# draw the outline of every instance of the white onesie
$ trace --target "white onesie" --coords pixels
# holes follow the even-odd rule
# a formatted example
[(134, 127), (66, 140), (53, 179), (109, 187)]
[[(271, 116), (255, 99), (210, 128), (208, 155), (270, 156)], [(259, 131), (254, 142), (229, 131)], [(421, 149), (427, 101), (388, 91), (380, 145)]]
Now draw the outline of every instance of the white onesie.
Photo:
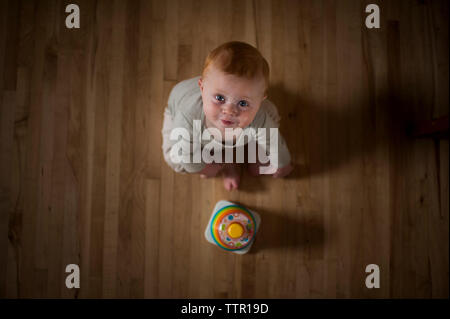
[[(186, 149), (189, 149), (191, 153), (195, 151), (195, 145), (202, 148), (209, 143), (218, 143), (217, 147), (228, 147), (213, 138), (209, 141), (202, 140), (201, 143), (193, 144), (194, 119), (201, 121), (201, 132), (205, 131), (205, 118), (203, 110), (203, 103), (200, 89), (198, 85), (199, 76), (193, 78), (181, 81), (174, 86), (170, 93), (167, 106), (164, 112), (164, 118), (162, 132), (163, 142), (162, 147), (164, 158), (168, 165), (177, 172), (182, 173), (196, 173), (202, 170), (206, 164), (203, 159), (198, 163), (191, 161), (188, 163), (176, 163), (171, 160), (170, 153), (173, 146), (181, 141), (188, 144)], [(270, 134), (270, 128), (278, 128), (280, 119), (275, 105), (267, 99), (262, 101), (260, 108), (253, 119), (246, 129), (252, 128), (258, 131), (258, 128), (265, 128), (267, 133), (265, 137), (268, 141), (265, 145), (269, 146), (272, 140), (273, 144), (273, 134)], [(291, 160), (290, 153), (282, 136), (278, 133), (278, 167), (283, 167), (289, 164)], [(190, 140), (170, 140), (170, 134), (173, 128), (184, 128), (190, 133)], [(233, 147), (241, 142), (245, 143), (239, 139), (245, 134), (241, 134)], [(265, 154), (270, 155), (269, 149), (267, 149)], [(256, 139), (260, 140), (257, 135)]]

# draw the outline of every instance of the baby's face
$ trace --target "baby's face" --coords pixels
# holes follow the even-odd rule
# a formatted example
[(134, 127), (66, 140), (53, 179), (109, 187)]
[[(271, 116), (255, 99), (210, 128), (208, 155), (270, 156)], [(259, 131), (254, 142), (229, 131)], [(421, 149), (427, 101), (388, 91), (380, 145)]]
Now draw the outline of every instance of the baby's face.
[(215, 127), (219, 129), (222, 134), (225, 134), (225, 128), (245, 128), (252, 122), (262, 102), (267, 97), (264, 96), (265, 82), (262, 76), (251, 80), (233, 75), (226, 74), (212, 65), (208, 70), (205, 78), (199, 79), (198, 83), (201, 90), (206, 123), (206, 127)]

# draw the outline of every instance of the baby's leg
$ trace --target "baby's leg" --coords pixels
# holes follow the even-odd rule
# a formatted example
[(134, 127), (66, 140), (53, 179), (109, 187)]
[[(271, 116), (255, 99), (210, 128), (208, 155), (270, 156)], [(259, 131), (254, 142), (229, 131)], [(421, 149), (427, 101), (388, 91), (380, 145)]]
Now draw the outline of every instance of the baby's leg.
[(242, 164), (236, 163), (226, 163), (223, 169), (223, 181), (225, 189), (229, 191), (233, 190), (238, 188), (240, 182), (240, 178), (242, 166)]
[(264, 164), (261, 162), (259, 160), (257, 155), (258, 155), (258, 146), (257, 144), (255, 148), (256, 152), (256, 163), (249, 163), (248, 148), (248, 143), (246, 146), (246, 156), (247, 170), (250, 175), (255, 176), (259, 176), (261, 175), (259, 169), (264, 166), (268, 166), (269, 164), (268, 162)]
[(225, 151), (222, 158), (224, 163), (223, 174), (223, 180), (224, 186), (228, 191), (232, 191), (234, 189), (238, 189), (239, 185), (243, 162), (242, 164), (242, 158), (240, 164), (238, 161), (238, 153), (245, 150), (243, 146), (238, 146), (232, 149), (233, 156), (232, 157), (232, 163), (225, 163)]

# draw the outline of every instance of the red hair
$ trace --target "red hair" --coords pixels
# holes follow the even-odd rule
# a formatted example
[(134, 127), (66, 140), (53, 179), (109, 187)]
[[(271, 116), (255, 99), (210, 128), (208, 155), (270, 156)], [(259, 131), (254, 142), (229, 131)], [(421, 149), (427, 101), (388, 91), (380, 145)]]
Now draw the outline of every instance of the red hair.
[(265, 92), (266, 94), (269, 84), (269, 66), (266, 60), (256, 48), (247, 43), (236, 41), (232, 41), (223, 44), (211, 51), (205, 61), (202, 76), (204, 78), (206, 74), (208, 67), (212, 64), (225, 73), (249, 79), (252, 79), (258, 76), (263, 75), (265, 82)]

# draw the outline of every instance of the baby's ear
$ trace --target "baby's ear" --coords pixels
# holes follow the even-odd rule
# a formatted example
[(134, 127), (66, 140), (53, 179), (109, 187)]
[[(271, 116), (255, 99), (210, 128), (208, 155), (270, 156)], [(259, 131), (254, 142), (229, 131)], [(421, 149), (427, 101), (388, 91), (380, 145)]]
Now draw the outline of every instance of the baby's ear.
[(201, 78), (199, 78), (198, 83), (199, 86), (202, 91), (203, 91), (203, 84), (202, 86), (203, 83)]

